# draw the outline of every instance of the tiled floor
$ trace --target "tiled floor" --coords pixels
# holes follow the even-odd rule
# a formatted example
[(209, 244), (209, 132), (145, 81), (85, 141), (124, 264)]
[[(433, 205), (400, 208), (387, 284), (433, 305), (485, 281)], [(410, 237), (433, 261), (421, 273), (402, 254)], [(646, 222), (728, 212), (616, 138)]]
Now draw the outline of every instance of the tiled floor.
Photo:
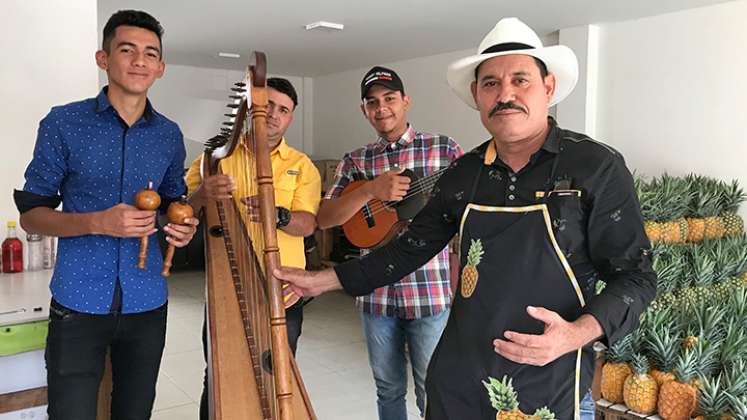
[[(303, 330), (298, 347), (298, 364), (317, 416), (321, 420), (377, 420), (375, 388), (368, 363), (366, 348), (357, 311), (354, 306), (353, 299), (341, 293), (331, 293), (317, 298), (305, 307)], [(197, 419), (204, 367), (200, 335), (203, 315), (204, 295), (204, 272), (177, 272), (169, 278), (170, 298), (168, 320), (167, 340), (157, 388), (157, 394), (152, 420), (188, 420)], [(418, 419), (410, 374), (410, 389), (407, 397), (410, 420)]]

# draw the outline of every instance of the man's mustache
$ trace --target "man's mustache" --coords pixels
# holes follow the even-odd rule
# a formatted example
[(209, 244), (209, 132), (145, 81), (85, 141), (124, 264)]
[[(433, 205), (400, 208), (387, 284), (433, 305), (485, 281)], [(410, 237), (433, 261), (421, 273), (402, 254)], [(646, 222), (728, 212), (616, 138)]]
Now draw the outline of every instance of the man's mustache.
[(492, 117), (496, 113), (503, 110), (507, 110), (511, 109), (518, 110), (522, 112), (526, 113), (525, 108), (513, 102), (498, 102), (492, 109), (489, 114), (489, 117)]

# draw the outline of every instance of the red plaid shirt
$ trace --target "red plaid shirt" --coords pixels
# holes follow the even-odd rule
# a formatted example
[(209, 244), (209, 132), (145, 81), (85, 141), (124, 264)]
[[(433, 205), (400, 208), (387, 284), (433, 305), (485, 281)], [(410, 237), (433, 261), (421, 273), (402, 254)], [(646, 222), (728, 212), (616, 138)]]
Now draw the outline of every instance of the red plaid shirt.
[[(418, 177), (424, 177), (448, 166), (463, 153), (461, 148), (451, 137), (418, 132), (408, 125), (408, 129), (398, 141), (390, 142), (380, 137), (375, 142), (346, 154), (337, 168), (334, 184), (327, 193), (324, 199), (333, 199), (339, 197), (342, 191), (350, 182), (358, 180), (371, 180), (385, 172), (396, 167), (411, 169)], [(396, 283), (379, 288), (369, 295), (357, 297), (356, 306), (364, 312), (378, 315), (395, 316), (407, 319), (415, 319), (435, 315), (448, 309), (451, 304), (451, 295), (448, 250), (448, 246), (423, 266)], [(362, 249), (362, 255), (367, 254), (369, 250)]]

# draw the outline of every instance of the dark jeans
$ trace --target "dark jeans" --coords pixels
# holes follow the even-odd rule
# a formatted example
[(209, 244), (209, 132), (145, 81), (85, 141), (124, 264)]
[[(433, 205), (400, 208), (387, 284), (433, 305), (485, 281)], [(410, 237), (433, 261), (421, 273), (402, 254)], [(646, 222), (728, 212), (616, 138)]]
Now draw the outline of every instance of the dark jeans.
[[(286, 325), (289, 344), (293, 354), (295, 357), (298, 340), (302, 332), (303, 312), (303, 298), (286, 310)], [(200, 405), (199, 420), (209, 420), (208, 391), (208, 374), (206, 366)], [(207, 340), (206, 323), (204, 319), (202, 332), (203, 352), (207, 364)]]
[(77, 312), (67, 308), (52, 300), (50, 307), (50, 320), (45, 354), (48, 386), (48, 414), (50, 420), (96, 420), (98, 390), (103, 374), (106, 351), (110, 346), (113, 383), (111, 409), (111, 420), (145, 420), (150, 418), (155, 395), (155, 389), (165, 340), (167, 305), (144, 313), (96, 315)]

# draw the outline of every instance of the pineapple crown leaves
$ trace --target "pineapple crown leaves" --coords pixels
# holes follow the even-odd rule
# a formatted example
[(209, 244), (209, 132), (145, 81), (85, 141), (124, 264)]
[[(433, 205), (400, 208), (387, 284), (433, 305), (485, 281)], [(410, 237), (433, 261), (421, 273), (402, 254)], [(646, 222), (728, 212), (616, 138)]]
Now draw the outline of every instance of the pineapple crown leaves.
[(468, 252), (467, 261), (467, 265), (476, 266), (480, 263), (481, 258), (484, 253), (483, 247), (480, 239), (472, 239), (470, 245)]
[(700, 391), (698, 395), (699, 401), (699, 409), (704, 415), (706, 419), (719, 419), (729, 408), (729, 403), (728, 396), (723, 392), (723, 388), (721, 384), (721, 375), (714, 377), (701, 377), (701, 382)]
[(724, 370), (724, 384), (725, 392), (735, 395), (747, 395), (747, 376), (743, 375), (747, 368), (747, 360), (739, 360), (732, 363), (729, 367)]
[(707, 217), (716, 216), (720, 213), (722, 205), (722, 199), (723, 187), (718, 180), (712, 178), (695, 175), (691, 175), (686, 178), (690, 180), (691, 189), (693, 193), (690, 204), (690, 210), (692, 214), (698, 217)]
[(648, 359), (644, 355), (640, 353), (633, 354), (632, 361), (630, 366), (634, 373), (638, 375), (644, 375), (648, 374), (650, 366)]
[(747, 395), (743, 394), (734, 394), (730, 392), (725, 392), (726, 395), (729, 401), (730, 405), (730, 412), (734, 420), (747, 420)]
[(713, 342), (706, 339), (700, 339), (696, 344), (694, 350), (697, 360), (696, 371), (700, 376), (709, 377), (716, 373), (719, 367), (721, 342), (717, 341)]
[(673, 177), (665, 173), (659, 177), (653, 179), (643, 191), (649, 190), (652, 194), (650, 208), (650, 213), (651, 219), (660, 222), (674, 220), (682, 217), (689, 212), (689, 205), (693, 196), (690, 184), (686, 179)]
[(539, 408), (534, 412), (533, 416), (536, 417), (540, 420), (556, 420), (556, 415), (550, 410), (545, 406)]
[(676, 379), (681, 383), (689, 383), (696, 375), (696, 367), (697, 359), (694, 351), (684, 351), (679, 357), (675, 365), (674, 372)]
[(633, 350), (633, 342), (634, 338), (632, 334), (628, 334), (610, 346), (606, 352), (607, 360), (613, 363), (626, 363), (630, 361)]
[(488, 391), (489, 396), (492, 406), (498, 411), (511, 411), (518, 408), (518, 403), (517, 394), (513, 388), (512, 383), (512, 379), (505, 375), (500, 382), (493, 377), (489, 377), (487, 382), (482, 380), (483, 384)]
[(735, 320), (731, 320), (726, 329), (726, 336), (721, 345), (720, 362), (723, 367), (729, 367), (732, 363), (743, 360), (747, 355), (747, 335), (744, 330), (742, 322)]
[(690, 276), (695, 286), (708, 286), (714, 281), (716, 266), (716, 262), (709, 251), (703, 247), (694, 246), (690, 248), (689, 257)]
[(722, 188), (721, 195), (721, 203), (722, 211), (727, 212), (736, 212), (741, 204), (747, 199), (747, 194), (745, 194), (744, 190), (740, 188), (738, 181), (735, 179), (729, 184), (721, 183)]
[(660, 328), (655, 328), (648, 334), (645, 347), (646, 351), (650, 356), (651, 360), (656, 368), (664, 372), (670, 372), (673, 370), (678, 358), (681, 347), (680, 342), (680, 336), (670, 333), (670, 328), (666, 327)]

